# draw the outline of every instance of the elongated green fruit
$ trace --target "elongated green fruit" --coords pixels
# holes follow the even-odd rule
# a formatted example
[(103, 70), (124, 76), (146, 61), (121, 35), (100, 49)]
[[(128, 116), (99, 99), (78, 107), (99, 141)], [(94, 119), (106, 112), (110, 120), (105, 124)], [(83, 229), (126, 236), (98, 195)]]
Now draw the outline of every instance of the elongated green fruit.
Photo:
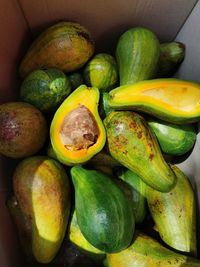
[(175, 176), (173, 172), (169, 167), (165, 161), (160, 150), (157, 140), (155, 136), (142, 116), (134, 112), (124, 111), (119, 111), (115, 112), (111, 112), (106, 118), (104, 122), (106, 128), (107, 136), (107, 141), (109, 150), (112, 157), (119, 161), (122, 165), (134, 172), (140, 177), (142, 178), (144, 182), (155, 189), (163, 192), (167, 192), (171, 190), (175, 183)]
[(107, 254), (106, 260), (103, 264), (107, 267), (200, 267), (200, 262), (198, 259), (186, 256), (172, 251), (164, 247), (155, 240), (141, 233), (137, 233), (131, 246), (124, 250), (118, 253), (112, 254)]
[(151, 214), (153, 218), (159, 233), (164, 242), (173, 248), (177, 250), (190, 253), (196, 255), (197, 246), (196, 241), (196, 209), (194, 192), (188, 179), (181, 170), (177, 167), (172, 165), (171, 167), (176, 175), (177, 179), (177, 182), (174, 188), (168, 193), (162, 193), (152, 189), (149, 186), (146, 190), (146, 195), (149, 208)]
[[(168, 121), (172, 123), (178, 123), (182, 124), (187, 123), (198, 121), (200, 118), (200, 84), (193, 82), (184, 80), (165, 78), (167, 79), (157, 79), (142, 81), (132, 85), (125, 85), (112, 90), (108, 94), (105, 98), (106, 103), (105, 105), (116, 110), (132, 110), (141, 111), (147, 113), (163, 120)], [(107, 106), (107, 111), (109, 109)]]
[(75, 166), (71, 168), (72, 179), (75, 189), (75, 205), (77, 221), (81, 231), (85, 238), (95, 247), (105, 252), (110, 253), (119, 251), (126, 248), (131, 242), (134, 233), (135, 223), (134, 217), (128, 197), (124, 193), (109, 176), (94, 170), (88, 170), (80, 166)]
[(173, 75), (178, 68), (181, 63), (184, 59), (185, 55), (185, 46), (183, 43), (179, 42), (169, 42), (167, 43), (162, 43), (160, 46), (160, 56), (158, 64), (158, 71), (156, 77), (160, 78), (169, 77)]
[(196, 139), (196, 133), (195, 126), (192, 124), (184, 124), (180, 125), (174, 124), (157, 119), (152, 117), (147, 119), (148, 124), (151, 129), (152, 129), (156, 136), (160, 145), (162, 152), (167, 153), (165, 154), (179, 156), (184, 154), (191, 150), (195, 143)]
[(120, 85), (131, 84), (140, 81), (153, 78), (155, 74), (160, 54), (160, 45), (158, 40), (156, 36), (153, 32), (146, 28), (140, 27), (136, 27), (128, 30), (121, 35), (118, 41), (116, 49), (116, 57), (119, 70)]
[(132, 206), (135, 218), (136, 223), (140, 223), (143, 221), (146, 214), (146, 204), (145, 191), (146, 185), (138, 175), (132, 171), (128, 169), (121, 169), (118, 173), (118, 177), (128, 184), (130, 185), (131, 191), (131, 197), (133, 202), (133, 206)]

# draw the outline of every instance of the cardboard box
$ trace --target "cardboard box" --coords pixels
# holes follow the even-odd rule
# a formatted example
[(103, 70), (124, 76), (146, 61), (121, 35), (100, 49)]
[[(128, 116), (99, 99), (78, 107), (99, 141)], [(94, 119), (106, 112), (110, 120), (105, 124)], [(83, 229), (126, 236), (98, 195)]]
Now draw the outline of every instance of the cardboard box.
[[(116, 45), (116, 41), (120, 34), (131, 26), (146, 26), (156, 33), (161, 41), (170, 41), (175, 39), (186, 43), (186, 58), (176, 76), (185, 79), (200, 81), (200, 57), (199, 53), (200, 33), (200, 2), (196, 0), (175, 0), (171, 1), (167, 0), (128, 0), (124, 1), (118, 0), (112, 0), (108, 1), (98, 0), (95, 1), (89, 0), (80, 1), (76, 0), (37, 0), (33, 1), (21, 0), (0, 0), (0, 101), (1, 103), (15, 99), (19, 88), (18, 66), (22, 56), (33, 38), (42, 30), (53, 23), (61, 20), (70, 21), (76, 21), (83, 25), (90, 30), (96, 42), (96, 51), (107, 52), (111, 52)], [(5, 203), (11, 189), (11, 175), (16, 162), (2, 157), (0, 159), (0, 267), (14, 267), (23, 266), (23, 261), (17, 239), (15, 230), (9, 216)], [(191, 155), (178, 165), (189, 176), (193, 184), (198, 200), (200, 195), (200, 136), (198, 135), (197, 142)]]

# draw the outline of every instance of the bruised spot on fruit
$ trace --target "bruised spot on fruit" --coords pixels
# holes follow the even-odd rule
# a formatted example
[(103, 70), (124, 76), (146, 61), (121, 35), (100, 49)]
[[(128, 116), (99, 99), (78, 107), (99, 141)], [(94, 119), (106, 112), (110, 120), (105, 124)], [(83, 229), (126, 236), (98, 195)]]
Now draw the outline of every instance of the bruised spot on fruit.
[(66, 149), (73, 151), (81, 150), (82, 149), (88, 149), (89, 147), (94, 145), (97, 141), (99, 135), (99, 131), (98, 126), (93, 115), (88, 108), (83, 105), (79, 105), (78, 107), (67, 114), (64, 119), (60, 129), (60, 138)]
[(11, 114), (6, 113), (2, 113), (1, 115), (0, 113), (0, 141), (10, 141), (15, 138), (15, 137), (19, 135), (19, 125), (16, 120), (14, 116)]
[(152, 160), (154, 156), (152, 153), (149, 155), (149, 159)]
[(136, 122), (131, 122), (129, 125), (130, 128), (136, 128), (137, 126)]
[(137, 133), (137, 136), (140, 140), (142, 137), (142, 131), (140, 131)]

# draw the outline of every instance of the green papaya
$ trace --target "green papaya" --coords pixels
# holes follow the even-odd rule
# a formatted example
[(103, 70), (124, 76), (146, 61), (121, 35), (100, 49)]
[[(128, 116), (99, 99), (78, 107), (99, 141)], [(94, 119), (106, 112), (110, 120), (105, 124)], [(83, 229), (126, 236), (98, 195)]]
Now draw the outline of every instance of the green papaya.
[(107, 253), (113, 253), (126, 248), (131, 242), (134, 233), (135, 225), (135, 221), (129, 200), (125, 194), (117, 184), (108, 176), (95, 170), (89, 170), (80, 166), (73, 166), (71, 170), (72, 181), (75, 189), (75, 205), (77, 220), (79, 226), (82, 233), (87, 240), (89, 242), (98, 249)]
[(124, 166), (134, 172), (146, 183), (150, 186), (155, 189), (163, 192), (167, 192), (171, 190), (174, 186), (176, 180), (173, 172), (164, 159), (161, 152), (157, 141), (155, 136), (142, 116), (134, 112), (124, 111), (116, 111), (109, 114), (104, 121), (106, 129), (107, 135), (107, 142), (110, 154), (114, 158), (120, 162)]
[(158, 242), (150, 237), (142, 233), (136, 233), (132, 244), (126, 249), (118, 253), (108, 254), (104, 263), (104, 267), (200, 267), (200, 262), (198, 259), (186, 256), (175, 252), (168, 249), (163, 246)]
[(31, 247), (33, 256), (38, 262), (45, 263), (51, 262), (57, 253), (63, 240), (68, 222), (70, 210), (70, 184), (65, 171), (61, 164), (54, 160), (44, 156), (33, 156), (25, 159), (19, 163), (13, 175), (13, 187), (15, 196), (20, 209), (25, 217), (28, 218), (31, 225)]
[(80, 85), (84, 84), (83, 78), (81, 73), (79, 72), (75, 72), (68, 74), (68, 78), (70, 82), (72, 90), (74, 90), (80, 86)]
[(158, 68), (156, 77), (159, 78), (171, 77), (175, 72), (178, 68), (181, 63), (184, 59), (185, 55), (185, 46), (183, 43), (173, 41), (175, 42), (169, 42), (160, 44), (160, 57), (158, 63)]
[(192, 255), (196, 255), (197, 250), (196, 235), (196, 206), (194, 193), (191, 185), (188, 179), (182, 171), (175, 165), (170, 165), (175, 174), (177, 178), (177, 182), (174, 188), (170, 192), (166, 193), (161, 193), (147, 186), (146, 193), (147, 201), (149, 208), (151, 214), (153, 218), (161, 238), (167, 244), (171, 247), (177, 250), (184, 252), (188, 252), (192, 254)]
[(141, 223), (143, 221), (146, 214), (146, 204), (145, 191), (146, 185), (138, 175), (134, 172), (128, 169), (123, 168), (117, 172), (118, 177), (128, 184), (130, 185), (131, 191), (131, 196), (133, 203), (132, 207), (135, 218), (135, 222), (137, 223)]
[(63, 101), (67, 97), (71, 91), (71, 86), (70, 82), (68, 78), (61, 70), (53, 68), (49, 68), (45, 69), (38, 69), (33, 71), (26, 76), (21, 85), (20, 90), (20, 99), (25, 102), (29, 103), (36, 107), (41, 111), (46, 113), (50, 113), (54, 112)]
[(157, 138), (162, 151), (165, 154), (178, 156), (183, 155), (191, 150), (195, 143), (196, 139), (196, 130), (194, 125), (192, 124), (181, 124), (183, 125), (174, 124), (157, 119), (152, 117), (153, 118), (147, 118), (147, 121), (149, 126), (155, 134)]
[(116, 52), (116, 58), (119, 70), (120, 85), (132, 84), (143, 80), (152, 79), (155, 75), (160, 54), (160, 44), (155, 34), (150, 30), (146, 28), (142, 27), (136, 27), (129, 29), (121, 35), (117, 43)]

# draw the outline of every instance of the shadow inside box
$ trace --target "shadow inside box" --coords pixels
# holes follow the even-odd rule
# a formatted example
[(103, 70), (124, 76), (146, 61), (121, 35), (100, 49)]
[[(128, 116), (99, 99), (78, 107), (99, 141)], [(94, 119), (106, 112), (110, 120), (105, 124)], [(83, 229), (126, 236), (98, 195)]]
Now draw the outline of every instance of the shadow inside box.
[(51, 263), (45, 264), (39, 263), (35, 261), (26, 260), (26, 261), (23, 267), (45, 267), (43, 266), (50, 267), (103, 267), (103, 264), (99, 263), (97, 263), (94, 261), (89, 257), (78, 249), (77, 247), (72, 244), (69, 240), (65, 239), (61, 248), (57, 255)]

